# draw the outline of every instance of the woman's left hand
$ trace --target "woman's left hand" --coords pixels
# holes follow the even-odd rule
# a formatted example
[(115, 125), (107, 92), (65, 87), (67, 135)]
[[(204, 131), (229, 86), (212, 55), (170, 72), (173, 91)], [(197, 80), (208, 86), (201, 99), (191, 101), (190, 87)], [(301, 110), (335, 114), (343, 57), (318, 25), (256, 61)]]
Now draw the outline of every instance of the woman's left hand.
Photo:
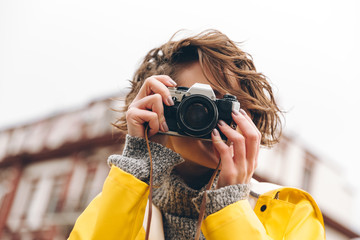
[(229, 145), (223, 142), (217, 129), (213, 129), (212, 136), (213, 145), (221, 160), (222, 165), (217, 188), (218, 188), (230, 185), (241, 184), (245, 184), (249, 183), (257, 166), (257, 162), (261, 138), (261, 134), (255, 125), (245, 111), (241, 109), (240, 111), (233, 111), (232, 116), (234, 121), (237, 125), (237, 130), (233, 129), (223, 121), (219, 121), (218, 126), (221, 132), (227, 137), (231, 144)]

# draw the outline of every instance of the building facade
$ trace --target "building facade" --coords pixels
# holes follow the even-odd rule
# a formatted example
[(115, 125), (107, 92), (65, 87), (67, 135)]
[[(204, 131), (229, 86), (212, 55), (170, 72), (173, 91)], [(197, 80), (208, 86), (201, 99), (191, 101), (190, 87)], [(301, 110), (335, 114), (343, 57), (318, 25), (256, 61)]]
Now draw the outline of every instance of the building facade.
[[(120, 115), (110, 109), (118, 109), (123, 102), (106, 99), (92, 102), (83, 108), (76, 111), (60, 113), (42, 120), (21, 126), (0, 130), (0, 239), (9, 240), (21, 239), (60, 240), (67, 238), (77, 218), (91, 200), (101, 191), (102, 185), (109, 171), (106, 161), (108, 156), (112, 154), (121, 154), (124, 142), (124, 133), (116, 130), (111, 125)], [(271, 181), (279, 184), (303, 188), (313, 195), (323, 212), (326, 226), (327, 239), (354, 239), (359, 236), (354, 227), (349, 227), (347, 216), (352, 213), (353, 197), (341, 183), (341, 177), (334, 168), (324, 160), (318, 158), (290, 137), (285, 136), (275, 149), (262, 151), (255, 177), (259, 180)], [(334, 200), (333, 191), (340, 193)], [(341, 202), (341, 209), (335, 206)]]

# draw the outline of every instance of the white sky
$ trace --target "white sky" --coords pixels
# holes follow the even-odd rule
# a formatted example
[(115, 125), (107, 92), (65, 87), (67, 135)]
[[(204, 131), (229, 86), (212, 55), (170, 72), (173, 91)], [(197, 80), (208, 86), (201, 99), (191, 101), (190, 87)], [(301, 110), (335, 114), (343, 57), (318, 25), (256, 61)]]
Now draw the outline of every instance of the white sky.
[(352, 187), (360, 193), (359, 123), (360, 85), (359, 67), (360, 63), (360, 25), (359, 4), (357, 0), (327, 1), (231, 1), (179, 1), (175, 3), (168, 1), (144, 1), (34, 0), (0, 0), (0, 129), (30, 122), (58, 111), (81, 106), (93, 99), (114, 93), (122, 89), (147, 51), (168, 40), (173, 33), (180, 29), (188, 29), (197, 32), (209, 28), (217, 28), (236, 41), (244, 41), (243, 49), (252, 55), (257, 69), (268, 77), (276, 87), (276, 93), (283, 109), (287, 110), (285, 131), (296, 136), (315, 153), (338, 165), (344, 176), (344, 181), (352, 182)]

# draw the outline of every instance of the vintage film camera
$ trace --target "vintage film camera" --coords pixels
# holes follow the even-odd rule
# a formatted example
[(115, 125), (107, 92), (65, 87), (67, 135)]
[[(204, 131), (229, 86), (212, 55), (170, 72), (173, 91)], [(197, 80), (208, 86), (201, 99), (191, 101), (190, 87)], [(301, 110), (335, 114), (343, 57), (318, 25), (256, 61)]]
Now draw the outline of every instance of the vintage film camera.
[(205, 140), (211, 141), (211, 132), (215, 127), (219, 130), (221, 137), (225, 142), (226, 138), (217, 127), (218, 120), (222, 120), (235, 129), (236, 126), (233, 122), (231, 114), (233, 110), (240, 110), (240, 104), (234, 95), (224, 95), (222, 99), (217, 99), (210, 85), (206, 84), (196, 83), (189, 88), (183, 87), (171, 87), (169, 88), (171, 96), (175, 104), (170, 107), (164, 104), (164, 114), (169, 130), (168, 132), (160, 132), (160, 133), (177, 136), (188, 136)]

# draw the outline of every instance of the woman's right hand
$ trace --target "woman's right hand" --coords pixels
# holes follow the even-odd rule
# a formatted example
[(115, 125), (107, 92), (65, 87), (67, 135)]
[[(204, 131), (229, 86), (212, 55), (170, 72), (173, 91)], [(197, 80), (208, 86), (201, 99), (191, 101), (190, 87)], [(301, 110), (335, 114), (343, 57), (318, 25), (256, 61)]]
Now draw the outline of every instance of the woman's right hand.
[(129, 135), (135, 137), (145, 137), (145, 123), (149, 124), (148, 136), (150, 137), (156, 134), (160, 130), (165, 132), (169, 130), (165, 120), (164, 113), (163, 103), (169, 106), (175, 105), (170, 95), (170, 93), (167, 87), (175, 87), (176, 83), (167, 75), (156, 75), (150, 77), (145, 80), (141, 88), (131, 104), (130, 104), (126, 114), (127, 126)]

